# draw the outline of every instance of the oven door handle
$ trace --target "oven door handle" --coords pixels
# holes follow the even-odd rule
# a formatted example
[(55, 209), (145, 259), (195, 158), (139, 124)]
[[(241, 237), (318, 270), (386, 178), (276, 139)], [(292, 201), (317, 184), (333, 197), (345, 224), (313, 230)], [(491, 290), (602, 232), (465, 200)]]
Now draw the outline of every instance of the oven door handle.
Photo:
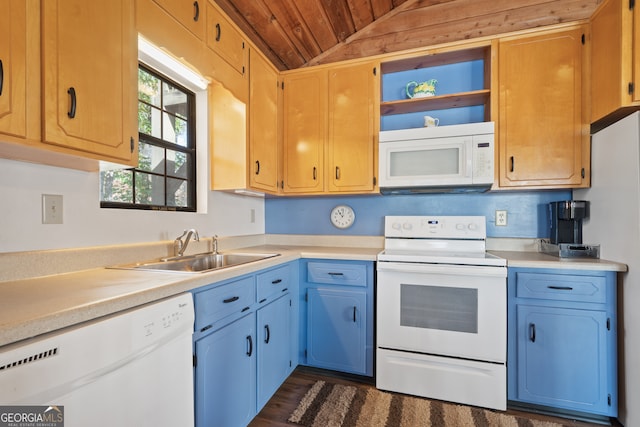
[(507, 270), (505, 266), (488, 266), (466, 265), (435, 264), (425, 263), (401, 262), (379, 262), (377, 264), (377, 271), (407, 273), (414, 273), (427, 274), (431, 273), (456, 275), (477, 276), (479, 275), (487, 277), (502, 277), (506, 278), (507, 274)]

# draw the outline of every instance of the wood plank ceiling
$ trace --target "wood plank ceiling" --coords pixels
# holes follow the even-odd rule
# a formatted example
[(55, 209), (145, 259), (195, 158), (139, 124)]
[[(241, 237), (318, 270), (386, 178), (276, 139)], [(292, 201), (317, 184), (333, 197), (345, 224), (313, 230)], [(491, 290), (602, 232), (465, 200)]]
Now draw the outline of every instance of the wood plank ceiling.
[(485, 36), (489, 36), (565, 22), (587, 19), (602, 0), (214, 0), (279, 70), (294, 69), (310, 65), (321, 64)]

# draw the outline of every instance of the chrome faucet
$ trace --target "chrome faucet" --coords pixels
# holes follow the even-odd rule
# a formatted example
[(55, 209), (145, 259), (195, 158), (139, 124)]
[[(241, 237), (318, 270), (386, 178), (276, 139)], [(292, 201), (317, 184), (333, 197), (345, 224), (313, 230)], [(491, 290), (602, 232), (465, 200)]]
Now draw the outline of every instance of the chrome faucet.
[(218, 235), (214, 235), (212, 238), (212, 244), (213, 254), (217, 255), (218, 253)]
[[(184, 230), (183, 234), (175, 239), (174, 244), (174, 254), (177, 256), (183, 256), (192, 236), (195, 241), (199, 241), (199, 237), (198, 232), (194, 229), (190, 229), (188, 230)], [(186, 239), (183, 241), (182, 239)]]

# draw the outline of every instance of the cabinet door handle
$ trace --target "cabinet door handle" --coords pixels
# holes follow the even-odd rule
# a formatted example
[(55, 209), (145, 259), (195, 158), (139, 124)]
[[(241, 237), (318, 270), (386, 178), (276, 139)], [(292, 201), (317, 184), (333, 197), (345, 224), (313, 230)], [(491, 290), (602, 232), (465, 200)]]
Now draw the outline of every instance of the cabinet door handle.
[(276, 279), (274, 280), (270, 283), (274, 284), (274, 285), (282, 282), (282, 279)]
[(510, 172), (514, 172), (515, 162), (514, 156), (511, 156), (510, 159)]
[(253, 344), (251, 335), (247, 335), (246, 340), (247, 338), (248, 346), (248, 350), (245, 354), (249, 357), (251, 357), (253, 350)]
[(313, 167), (313, 180), (316, 180), (317, 178), (317, 168), (315, 167)]
[(550, 285), (549, 284), (548, 289), (557, 290), (569, 290), (569, 291), (573, 290), (573, 288), (568, 286), (562, 286)]
[(328, 272), (327, 274), (331, 276), (344, 276), (344, 273), (340, 272)]
[(270, 329), (268, 324), (266, 325), (265, 326), (265, 332), (266, 336), (264, 341), (267, 345), (269, 343), (270, 339)]
[(234, 296), (230, 298), (228, 298), (223, 300), (223, 303), (231, 303), (236, 301), (239, 300), (239, 296)]
[(0, 96), (2, 95), (4, 79), (4, 74), (3, 63), (1, 59), (0, 60)]
[(255, 165), (256, 163), (256, 169), (255, 174), (258, 175), (259, 175), (260, 171), (260, 164), (259, 160), (256, 160)]
[(536, 327), (534, 323), (530, 323), (529, 326), (529, 338), (531, 342), (535, 342), (536, 338)]
[(355, 305), (353, 308), (353, 321), (355, 324), (357, 320), (356, 317), (357, 308)]
[(194, 7), (194, 15), (193, 19), (196, 23), (199, 19), (200, 10), (198, 1), (194, 1), (193, 5)]
[(336, 180), (339, 180), (340, 178), (340, 170), (338, 166), (336, 166), (335, 171), (335, 176)]
[(215, 41), (218, 42), (220, 41), (221, 37), (221, 27), (219, 23), (216, 23), (216, 27), (215, 25), (216, 30), (216, 34)]
[(68, 117), (72, 119), (75, 117), (76, 113), (77, 101), (75, 88), (74, 87), (70, 87), (67, 92), (70, 96), (70, 108), (68, 112)]

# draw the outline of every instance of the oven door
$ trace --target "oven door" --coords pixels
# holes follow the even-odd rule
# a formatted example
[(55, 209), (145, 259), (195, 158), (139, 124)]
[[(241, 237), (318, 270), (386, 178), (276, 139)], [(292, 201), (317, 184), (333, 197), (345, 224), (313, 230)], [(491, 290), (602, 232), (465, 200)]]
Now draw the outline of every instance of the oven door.
[(428, 264), (393, 262), (378, 262), (377, 273), (377, 347), (499, 363), (506, 363), (506, 334), (507, 300), (506, 267)]

